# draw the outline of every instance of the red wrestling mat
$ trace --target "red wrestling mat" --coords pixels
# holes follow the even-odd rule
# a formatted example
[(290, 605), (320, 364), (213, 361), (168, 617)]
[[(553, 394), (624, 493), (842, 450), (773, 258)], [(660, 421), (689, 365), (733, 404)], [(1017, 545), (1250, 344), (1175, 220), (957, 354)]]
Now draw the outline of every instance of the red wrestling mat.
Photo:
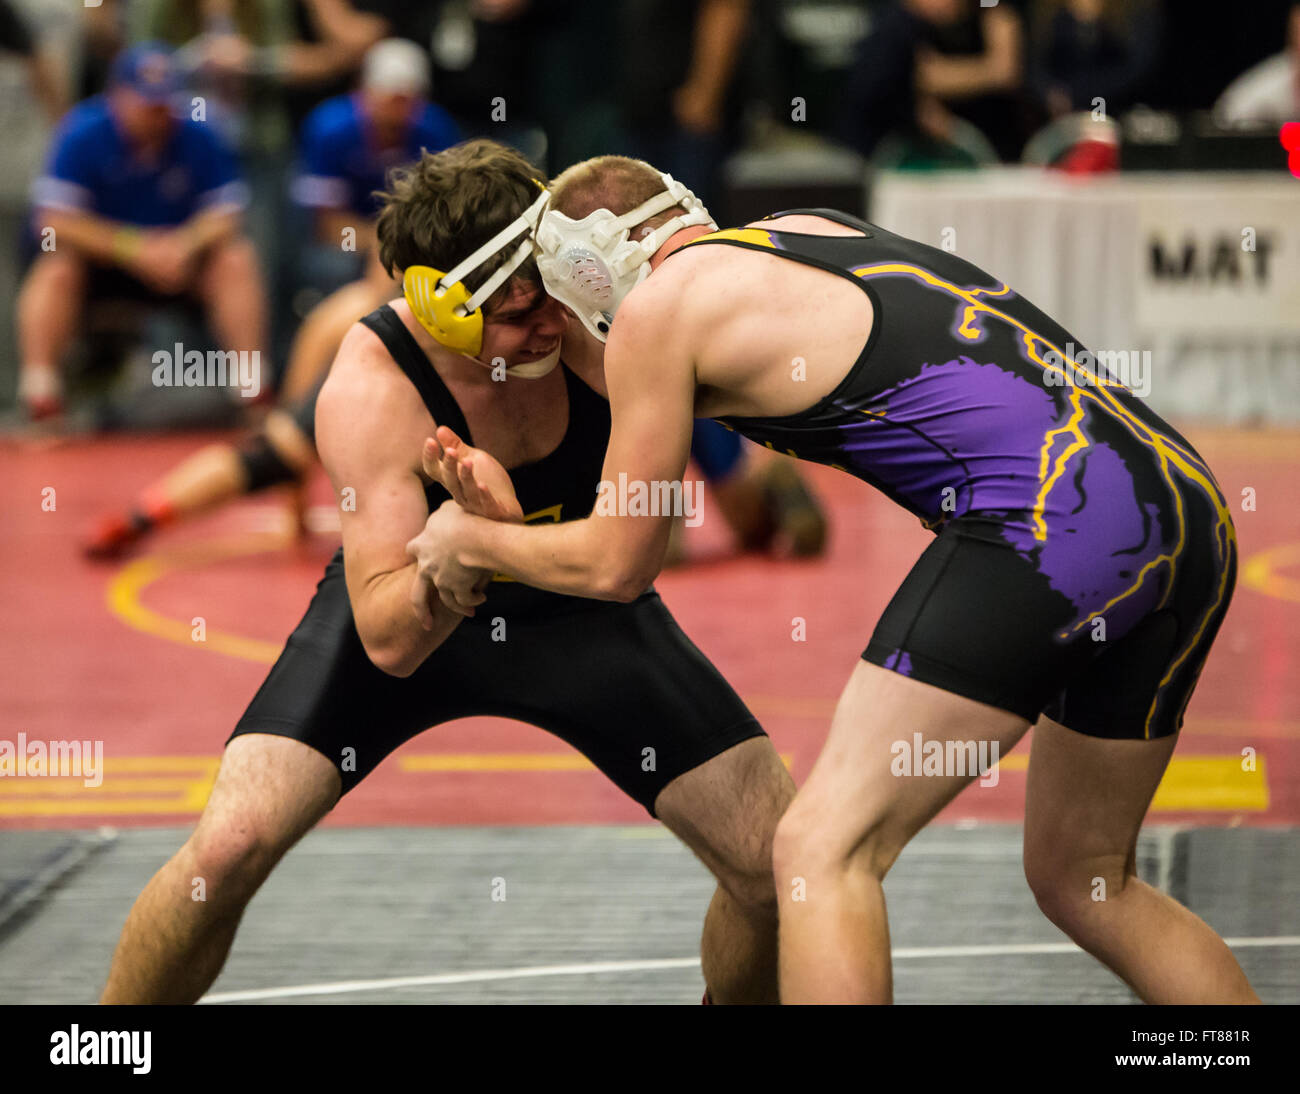
[[(303, 610), (338, 539), (325, 532), (297, 545), (287, 539), (281, 503), (260, 498), (159, 536), (135, 560), (105, 568), (81, 560), (78, 538), (94, 515), (127, 499), (204, 439), (191, 436), (46, 443), (1, 441), (0, 612), (0, 741), (102, 740), (106, 778), (96, 789), (80, 778), (0, 778), (0, 827), (178, 824), (193, 820), (203, 805), (225, 739)], [(684, 628), (741, 692), (801, 781), (820, 748), (838, 695), (887, 599), (930, 537), (908, 515), (844, 474), (804, 465), (832, 515), (828, 557), (811, 564), (727, 557), (725, 529), (705, 498), (704, 521), (690, 542), (695, 565), (660, 577), (658, 588)], [(1174, 763), (1156, 799), (1152, 820), (1232, 824), (1300, 824), (1300, 675), (1294, 669), (1300, 638), (1300, 520), (1295, 483), (1300, 473), (1300, 433), (1189, 431), (1235, 506), (1242, 564), (1236, 598), (1194, 698)], [(565, 745), (532, 727), (496, 719), (472, 719), (429, 731), (390, 758), (325, 823), (349, 825), (627, 823), (648, 818)], [(939, 818), (944, 822), (1021, 820), (1027, 741), (1001, 763), (997, 787), (971, 787)], [(333, 501), (323, 475), (313, 490), (324, 513)], [(1245, 748), (1254, 749), (1255, 771), (1241, 771)], [(1240, 507), (1247, 487), (1256, 492), (1253, 512)], [(193, 640), (196, 616), (204, 619), (205, 641)], [(805, 641), (792, 637), (801, 618)]]

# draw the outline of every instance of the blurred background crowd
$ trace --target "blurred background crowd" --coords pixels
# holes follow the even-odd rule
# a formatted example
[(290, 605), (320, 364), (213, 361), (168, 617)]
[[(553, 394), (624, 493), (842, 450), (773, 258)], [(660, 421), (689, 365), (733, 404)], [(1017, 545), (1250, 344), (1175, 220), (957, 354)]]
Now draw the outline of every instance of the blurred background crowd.
[[(692, 186), (723, 224), (797, 204), (829, 204), (870, 215), (869, 176), (876, 168), (982, 168), (1019, 160), (1089, 173), (1141, 166), (1285, 168), (1277, 125), (1300, 118), (1300, 3), (1264, 0), (1227, 7), (1199, 0), (473, 0), (0, 0), (0, 135), (0, 288), (15, 305), (0, 320), (0, 404), (13, 422), (66, 411), (70, 375), (112, 376), (101, 358), (128, 359), (142, 320), (198, 324), (215, 346), (263, 352), (265, 398), (287, 378), (295, 333), (315, 305), (340, 287), (374, 278), (375, 293), (386, 292), (382, 271), (367, 268), (377, 188), (390, 167), (468, 136), (487, 135), (516, 145), (551, 175), (587, 155), (619, 151), (647, 159)], [(242, 411), (238, 400), (190, 411), (175, 397), (151, 417), (143, 399), (92, 399), (94, 425), (151, 424)], [(1239, 135), (1230, 154), (1206, 135)], [(144, 344), (170, 345), (165, 327)]]

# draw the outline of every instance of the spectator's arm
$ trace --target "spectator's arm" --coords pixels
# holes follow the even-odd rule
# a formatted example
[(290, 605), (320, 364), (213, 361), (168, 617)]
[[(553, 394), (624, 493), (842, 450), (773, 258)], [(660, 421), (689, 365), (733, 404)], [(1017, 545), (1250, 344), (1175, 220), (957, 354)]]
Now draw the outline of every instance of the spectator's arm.
[(212, 246), (237, 235), (241, 228), (241, 211), (237, 206), (223, 205), (204, 209), (194, 215), (181, 225), (180, 229), (190, 253), (196, 256), (203, 254)]
[(725, 95), (732, 79), (748, 26), (750, 0), (703, 0), (696, 22), (691, 64), (682, 87), (678, 89), (674, 103), (679, 122), (688, 129), (708, 131), (718, 128)]
[(38, 231), (48, 227), (54, 231), (54, 249), (69, 246), (99, 262), (129, 269), (143, 243), (143, 232), (138, 226), (62, 206), (37, 208), (35, 223)]
[(52, 56), (48, 52), (38, 49), (27, 61), (28, 72), (33, 93), (41, 104), (51, 122), (56, 122), (68, 108), (69, 104), (61, 76)]
[(1022, 78), (1022, 49), (1023, 29), (1019, 16), (1007, 8), (999, 6), (985, 10), (982, 16), (985, 47), (984, 53), (970, 57), (951, 57), (929, 52), (918, 61), (918, 90), (946, 100), (967, 98), (987, 93), (1013, 90), (1020, 85)]
[(189, 259), (200, 257), (212, 246), (237, 234), (241, 230), (242, 214), (249, 201), (248, 187), (240, 177), (238, 165), (233, 153), (211, 129), (205, 127), (196, 131), (190, 167), (198, 191), (193, 212), (176, 230)]
[(358, 63), (367, 50), (391, 32), (389, 21), (380, 16), (358, 11), (346, 0), (303, 0), (317, 31), (324, 40), (332, 42), (346, 49), (354, 63)]
[(297, 41), (274, 48), (274, 60), (269, 74), (282, 84), (293, 86), (309, 86), (330, 81), (354, 70), (358, 63), (358, 56), (346, 47), (331, 41), (312, 43)]

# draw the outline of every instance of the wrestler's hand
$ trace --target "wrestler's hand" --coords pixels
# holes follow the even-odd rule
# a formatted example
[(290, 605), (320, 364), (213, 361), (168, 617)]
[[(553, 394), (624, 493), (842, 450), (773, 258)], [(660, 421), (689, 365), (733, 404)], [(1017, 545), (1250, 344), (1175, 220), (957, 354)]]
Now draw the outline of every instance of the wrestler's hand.
[(466, 444), (447, 426), (437, 428), (436, 436), (426, 440), (422, 454), (422, 462), (425, 474), (448, 490), (453, 500), (469, 513), (500, 521), (522, 522), (523, 513), (508, 473), (500, 463), (488, 453)]
[(483, 591), (491, 577), (489, 572), (462, 566), (456, 559), (456, 550), (466, 533), (467, 515), (455, 501), (447, 500), (428, 518), (424, 530), (406, 544), (406, 551), (417, 563), (410, 596), (413, 611), (424, 627), (431, 630), (434, 625), (432, 606), (435, 594), (449, 610), (472, 618), (476, 606), (486, 599)]

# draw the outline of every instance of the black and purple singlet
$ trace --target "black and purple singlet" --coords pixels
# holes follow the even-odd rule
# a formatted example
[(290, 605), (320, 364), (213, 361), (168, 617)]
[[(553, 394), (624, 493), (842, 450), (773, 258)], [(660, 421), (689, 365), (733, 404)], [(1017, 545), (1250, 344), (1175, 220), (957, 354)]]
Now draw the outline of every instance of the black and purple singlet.
[(867, 345), (834, 390), (803, 412), (779, 418), (720, 418), (726, 426), (779, 451), (842, 469), (878, 488), (938, 533), (881, 618), (863, 657), (908, 676), (1034, 719), (1041, 712), (1077, 731), (1105, 737), (1160, 737), (1175, 731), (1231, 597), (1236, 569), (1235, 536), (1228, 503), (1206, 464), (1187, 441), (1151, 410), (1110, 367), (1010, 287), (953, 254), (912, 241), (841, 213), (809, 208), (790, 212), (820, 216), (860, 230), (861, 236), (816, 236), (749, 227), (704, 235), (687, 246), (721, 244), (759, 251), (827, 270), (860, 285), (874, 304), (874, 323)]

